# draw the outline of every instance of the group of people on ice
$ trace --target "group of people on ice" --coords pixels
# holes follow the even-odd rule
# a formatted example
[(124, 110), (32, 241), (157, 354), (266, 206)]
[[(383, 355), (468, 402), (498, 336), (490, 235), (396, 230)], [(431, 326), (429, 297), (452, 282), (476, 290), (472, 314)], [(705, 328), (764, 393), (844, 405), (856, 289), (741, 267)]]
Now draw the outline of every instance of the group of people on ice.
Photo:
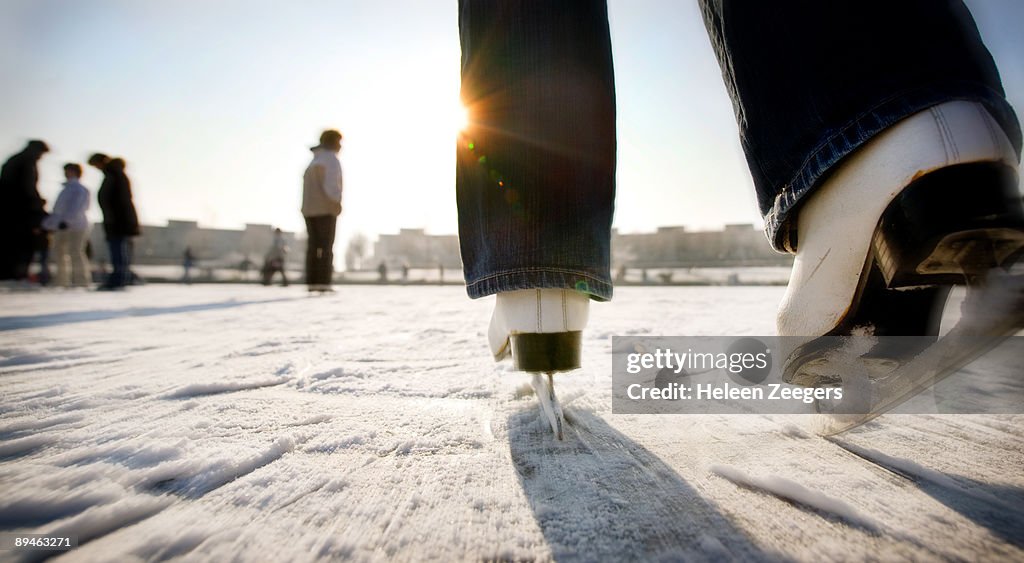
[[(54, 284), (63, 287), (90, 287), (93, 279), (90, 263), (90, 223), (86, 215), (92, 203), (91, 191), (81, 183), (82, 165), (70, 161), (63, 166), (65, 183), (50, 211), (38, 189), (39, 163), (50, 149), (43, 140), (30, 140), (24, 149), (7, 160), (0, 171), (0, 238), (0, 280), (29, 281), (32, 263), (39, 257), (38, 281), (42, 285)], [(311, 291), (331, 291), (335, 229), (341, 206), (342, 175), (339, 158), (342, 135), (335, 129), (321, 134), (320, 143), (311, 149), (315, 156), (304, 174), (302, 210), (309, 234), (306, 262), (307, 282)], [(140, 235), (141, 229), (124, 160), (96, 152), (86, 161), (104, 175), (95, 197), (103, 215), (103, 227), (112, 270), (98, 288), (103, 291), (123, 288), (136, 280), (131, 270), (132, 239)], [(261, 279), (266, 286), (280, 272), (283, 285), (288, 285), (285, 267), (288, 249), (281, 230), (277, 228), (261, 269)], [(184, 254), (185, 282), (191, 281), (190, 271), (196, 262), (195, 252), (189, 246)], [(50, 280), (49, 265), (52, 251), (57, 271), (55, 279)]]
[[(70, 162), (63, 165), (64, 184), (51, 210), (46, 211), (46, 202), (38, 191), (38, 165), (50, 147), (42, 140), (31, 140), (24, 149), (7, 160), (0, 171), (0, 236), (4, 242), (0, 247), (0, 280), (28, 280), (34, 256), (40, 255), (39, 282), (45, 285), (51, 281), (48, 267), (49, 255), (52, 249), (57, 270), (54, 284), (64, 287), (89, 287), (93, 282), (88, 254), (91, 226), (86, 214), (92, 203), (90, 190), (80, 182), (83, 171), (81, 164)], [(113, 158), (101, 153), (94, 153), (86, 162), (103, 173), (103, 180), (95, 196), (103, 216), (103, 225), (112, 271), (97, 289), (110, 290), (122, 288), (133, 281), (130, 267), (131, 239), (141, 233), (133, 200), (130, 180), (125, 172), (125, 161), (121, 158)]]

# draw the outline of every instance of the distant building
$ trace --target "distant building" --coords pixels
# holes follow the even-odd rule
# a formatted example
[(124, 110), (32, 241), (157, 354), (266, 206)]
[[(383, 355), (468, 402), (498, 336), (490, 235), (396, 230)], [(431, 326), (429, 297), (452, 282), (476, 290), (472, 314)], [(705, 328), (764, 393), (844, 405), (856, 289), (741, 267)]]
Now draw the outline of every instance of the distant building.
[[(654, 233), (621, 234), (613, 228), (611, 248), (613, 268), (662, 268), (768, 266), (792, 266), (793, 256), (773, 251), (762, 232), (750, 224), (732, 224), (719, 231), (689, 231), (683, 226), (659, 227)], [(166, 226), (143, 226), (143, 235), (134, 239), (134, 263), (142, 265), (181, 265), (186, 247), (190, 247), (197, 260), (205, 266), (236, 267), (248, 258), (258, 267), (272, 243), (274, 227), (266, 224), (247, 224), (240, 230), (203, 228), (195, 221), (169, 220)], [(382, 261), (397, 272), (405, 265), (411, 268), (461, 268), (460, 246), (457, 235), (429, 235), (422, 229), (400, 229), (397, 234), (381, 234), (373, 246), (373, 255), (360, 261), (366, 268), (375, 268)], [(301, 270), (306, 242), (291, 232), (284, 232), (285, 242), (289, 246), (288, 263)], [(97, 225), (91, 236), (94, 261), (109, 262), (102, 226)]]
[[(133, 264), (148, 265), (181, 265), (186, 247), (190, 247), (197, 260), (208, 265), (218, 265), (224, 267), (234, 267), (247, 258), (260, 265), (273, 240), (274, 227), (266, 224), (248, 224), (241, 230), (203, 228), (195, 221), (169, 220), (166, 227), (142, 225), (142, 236), (133, 239)], [(90, 240), (95, 261), (109, 261), (102, 226), (98, 225), (92, 231)], [(289, 263), (301, 264), (305, 249), (304, 241), (297, 244), (295, 234), (290, 232), (282, 232), (289, 249)]]
[[(792, 266), (793, 255), (776, 253), (770, 246), (763, 233), (751, 224), (731, 224), (719, 231), (689, 231), (683, 226), (659, 227), (655, 233), (621, 234), (615, 229), (612, 233), (612, 260), (614, 267), (643, 268), (770, 266)], [(459, 241), (456, 235), (428, 235), (421, 229), (400, 229), (399, 234), (382, 234), (374, 245), (373, 256), (363, 262), (374, 267), (382, 261), (390, 268), (400, 268), (404, 264), (414, 268), (436, 268), (439, 263), (448, 268), (461, 268)]]
[[(770, 246), (763, 233), (751, 224), (731, 224), (718, 231), (689, 231), (683, 226), (659, 227), (655, 233), (621, 234), (615, 229), (612, 233), (612, 267), (647, 268), (773, 266), (792, 266), (793, 255), (776, 253)], [(400, 229), (399, 234), (382, 234), (374, 245), (373, 256), (362, 262), (374, 268), (383, 261), (389, 268), (400, 269), (403, 264), (413, 268), (436, 268), (440, 262), (445, 268), (461, 268), (459, 241), (456, 235), (428, 235), (421, 229)]]
[(383, 261), (391, 268), (400, 269), (403, 264), (413, 268), (437, 268), (439, 264), (446, 268), (461, 268), (461, 259), (459, 243), (457, 235), (427, 235), (423, 229), (400, 229), (399, 234), (381, 234), (374, 246), (373, 257), (363, 262), (374, 267)]
[(766, 266), (791, 266), (793, 261), (792, 255), (776, 253), (770, 246), (763, 233), (750, 224), (730, 224), (720, 231), (687, 231), (683, 226), (659, 227), (655, 233), (621, 234), (613, 229), (612, 242), (612, 260), (614, 267), (624, 266), (634, 268)]

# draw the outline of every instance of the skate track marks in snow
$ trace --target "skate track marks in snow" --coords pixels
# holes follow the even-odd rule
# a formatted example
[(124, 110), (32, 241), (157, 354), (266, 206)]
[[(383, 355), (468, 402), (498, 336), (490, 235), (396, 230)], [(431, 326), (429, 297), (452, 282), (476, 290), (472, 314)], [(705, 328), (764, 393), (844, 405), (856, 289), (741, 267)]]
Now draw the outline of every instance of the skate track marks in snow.
[(617, 416), (610, 413), (610, 334), (768, 334), (783, 288), (622, 288), (611, 304), (594, 304), (584, 347), (584, 370), (559, 376), (556, 385), (567, 407), (567, 441), (554, 441), (524, 385), (526, 377), (490, 360), (484, 337), (492, 300), (469, 301), (460, 288), (345, 286), (331, 296), (307, 297), (301, 288), (144, 286), (123, 293), (47, 292), (3, 295), (7, 316), (0, 320), (0, 530), (78, 534), (82, 546), (57, 560), (273, 560), (348, 559), (715, 560), (1024, 559), (1024, 416), (885, 416), (834, 440), (821, 439), (805, 431), (799, 418), (756, 416)]

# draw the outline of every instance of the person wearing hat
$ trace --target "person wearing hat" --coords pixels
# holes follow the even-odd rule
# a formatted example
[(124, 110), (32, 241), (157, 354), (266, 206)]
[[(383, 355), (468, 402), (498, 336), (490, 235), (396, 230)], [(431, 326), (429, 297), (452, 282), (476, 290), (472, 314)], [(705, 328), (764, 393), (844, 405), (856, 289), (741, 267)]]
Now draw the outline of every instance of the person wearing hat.
[(310, 149), (313, 153), (313, 157), (303, 176), (303, 196), (301, 209), (307, 228), (306, 277), (309, 291), (331, 292), (331, 279), (333, 271), (333, 250), (337, 220), (342, 210), (342, 172), (340, 162), (337, 156), (341, 149), (342, 134), (334, 129), (324, 131), (320, 137), (320, 143)]
[(23, 150), (9, 158), (0, 169), (0, 279), (22, 280), (28, 278), (28, 271), (34, 252), (37, 238), (42, 232), (40, 224), (46, 215), (44, 209), (45, 201), (40, 195), (37, 188), (38, 176), (37, 163), (49, 149), (46, 143), (40, 140), (31, 140)]

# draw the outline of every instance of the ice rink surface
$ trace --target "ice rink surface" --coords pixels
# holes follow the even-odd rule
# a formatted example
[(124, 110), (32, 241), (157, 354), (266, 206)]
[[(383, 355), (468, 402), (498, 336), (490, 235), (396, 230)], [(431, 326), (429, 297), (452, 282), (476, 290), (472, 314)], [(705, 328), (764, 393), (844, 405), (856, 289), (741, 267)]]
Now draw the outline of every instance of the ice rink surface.
[[(771, 335), (782, 287), (624, 287), (611, 303), (594, 304), (584, 343), (584, 369), (556, 379), (569, 422), (566, 441), (555, 442), (529, 393), (526, 376), (492, 362), (484, 337), (493, 299), (470, 301), (460, 287), (341, 286), (336, 294), (312, 298), (300, 287), (150, 285), (115, 294), (78, 291), (4, 292), (0, 299), (0, 531), (76, 534), (82, 546), (57, 558), (70, 561), (197, 560), (303, 561), (329, 557), (359, 560), (848, 560), (1024, 560), (1024, 416), (888, 415), (832, 440), (811, 435), (796, 417), (741, 415), (611, 415), (611, 335)], [(0, 560), (30, 559), (41, 554), (0, 552)]]

